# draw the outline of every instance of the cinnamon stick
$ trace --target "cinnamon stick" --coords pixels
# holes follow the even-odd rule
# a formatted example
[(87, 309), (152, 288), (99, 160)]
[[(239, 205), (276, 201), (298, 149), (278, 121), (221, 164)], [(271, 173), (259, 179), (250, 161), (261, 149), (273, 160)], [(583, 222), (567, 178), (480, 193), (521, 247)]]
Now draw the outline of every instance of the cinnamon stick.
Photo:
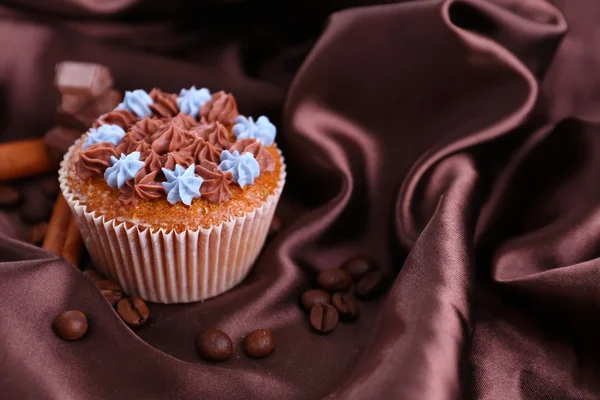
[(67, 202), (61, 194), (59, 194), (55, 203), (52, 214), (49, 221), (48, 228), (42, 247), (56, 254), (60, 255), (64, 246), (72, 214)]
[(0, 181), (10, 180), (34, 175), (48, 172), (55, 168), (45, 146), (44, 139), (40, 138), (9, 142), (0, 144)]
[(59, 195), (55, 204), (52, 215), (49, 222), (47, 232), (42, 247), (56, 254), (61, 256), (75, 265), (79, 265), (83, 248), (83, 241), (76, 223), (68, 204), (62, 195)]
[(83, 241), (75, 219), (72, 215), (71, 217), (66, 236), (64, 245), (60, 255), (65, 259), (75, 265), (78, 266), (81, 259), (83, 248)]

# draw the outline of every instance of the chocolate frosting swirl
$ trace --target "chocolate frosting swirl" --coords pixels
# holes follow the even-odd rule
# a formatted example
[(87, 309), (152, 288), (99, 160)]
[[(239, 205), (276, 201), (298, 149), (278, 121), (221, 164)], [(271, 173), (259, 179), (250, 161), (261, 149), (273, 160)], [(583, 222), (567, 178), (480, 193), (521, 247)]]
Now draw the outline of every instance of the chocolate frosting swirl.
[(200, 115), (202, 120), (208, 122), (219, 122), (226, 125), (233, 125), (238, 114), (237, 104), (234, 96), (223, 91), (212, 94), (211, 99), (204, 104), (200, 110)]
[(101, 142), (103, 143), (95, 143), (79, 154), (79, 160), (76, 165), (76, 171), (79, 177), (84, 180), (95, 176), (103, 176), (104, 172), (110, 165), (109, 160), (111, 156), (118, 156), (113, 146), (109, 143)]
[(123, 140), (131, 140), (137, 142), (144, 140), (149, 141), (151, 135), (155, 133), (164, 123), (160, 120), (155, 118), (145, 117), (139, 121), (134, 125), (132, 127), (126, 135)]
[(138, 121), (139, 121), (139, 117), (138, 117), (129, 111), (125, 109), (116, 109), (109, 112), (100, 117), (94, 124), (95, 129), (96, 128), (103, 125), (112, 124), (117, 125), (126, 130), (128, 129)]
[(188, 146), (197, 139), (194, 135), (177, 124), (172, 122), (167, 123), (160, 128), (150, 137), (150, 141), (152, 144), (152, 150), (162, 155), (171, 152), (176, 151)]
[(203, 159), (195, 168), (195, 174), (203, 178), (203, 182), (200, 188), (201, 196), (205, 198), (214, 205), (231, 199), (232, 195), (228, 187), (232, 180), (232, 176), (231, 172), (224, 173), (219, 169), (217, 164)]
[(220, 163), (220, 157), (222, 150), (216, 147), (202, 139), (199, 139), (199, 143), (196, 149), (194, 156), (195, 160), (199, 163), (203, 160), (207, 160), (216, 163)]
[(184, 129), (188, 130), (197, 125), (198, 125), (198, 123), (194, 118), (189, 115), (182, 113), (178, 113), (170, 122)]
[(150, 96), (154, 102), (148, 106), (152, 111), (154, 116), (161, 118), (172, 117), (179, 113), (179, 108), (177, 104), (177, 96), (174, 94), (168, 94), (159, 89), (155, 88), (150, 92)]
[(120, 190), (121, 193), (119, 197), (120, 202), (125, 205), (135, 204), (140, 199), (153, 199), (158, 198), (164, 195), (165, 191), (160, 182), (156, 180), (159, 170), (156, 170), (148, 173), (145, 169), (142, 169), (135, 177), (133, 181), (126, 181), (125, 185)]
[(271, 172), (275, 170), (275, 161), (272, 156), (270, 152), (264, 148), (260, 142), (253, 138), (247, 138), (245, 139), (241, 139), (231, 146), (229, 150), (230, 152), (237, 151), (241, 154), (248, 152), (253, 154), (259, 165), (261, 173)]
[(173, 152), (169, 152), (164, 159), (162, 167), (172, 170), (175, 170), (175, 166), (178, 164), (186, 168), (187, 168), (194, 163), (194, 158), (193, 153), (186, 151), (175, 151)]
[(192, 132), (212, 145), (222, 150), (227, 149), (234, 143), (230, 139), (230, 135), (228, 130), (222, 124), (218, 122), (208, 124), (204, 123), (192, 128)]

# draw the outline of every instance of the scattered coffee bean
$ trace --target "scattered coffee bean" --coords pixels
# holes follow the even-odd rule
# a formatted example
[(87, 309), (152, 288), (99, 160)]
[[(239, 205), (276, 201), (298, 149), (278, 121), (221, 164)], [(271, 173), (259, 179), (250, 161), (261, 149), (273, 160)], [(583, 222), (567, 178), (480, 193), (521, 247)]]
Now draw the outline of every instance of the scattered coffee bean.
[(84, 336), (88, 329), (88, 321), (86, 316), (83, 312), (75, 310), (66, 311), (59, 315), (54, 321), (52, 327), (56, 334), (61, 338), (69, 341), (78, 339)]
[(313, 290), (308, 290), (303, 293), (301, 297), (301, 301), (303, 306), (307, 311), (311, 310), (313, 306), (321, 304), (331, 304), (331, 295), (323, 290), (317, 289), (311, 289)]
[(15, 206), (20, 203), (21, 198), (20, 194), (17, 190), (10, 186), (4, 185), (0, 185), (0, 207), (10, 207)]
[(377, 269), (375, 260), (367, 256), (357, 256), (347, 260), (347, 261), (342, 264), (341, 268), (345, 270), (351, 275), (354, 282), (357, 282), (364, 276), (369, 272)]
[(282, 224), (281, 219), (277, 216), (275, 214), (270, 225), (268, 236), (273, 236), (277, 234), (282, 228)]
[(342, 319), (351, 320), (355, 320), (359, 316), (360, 312), (360, 308), (358, 303), (356, 299), (351, 294), (347, 293), (343, 293), (337, 292), (332, 297), (332, 304), (337, 310), (339, 315)]
[(371, 271), (360, 280), (357, 284), (355, 288), (355, 292), (356, 296), (360, 299), (371, 299), (376, 297), (384, 291), (384, 283), (383, 278), (380, 272), (376, 271)]
[(48, 227), (48, 223), (44, 222), (40, 222), (42, 223), (37, 224), (30, 228), (28, 235), (28, 239), (27, 237), (28, 242), (33, 244), (38, 245), (42, 242), (46, 233)]
[(332, 306), (328, 304), (321, 304), (323, 305), (318, 305), (312, 308), (310, 314), (310, 322), (313, 329), (318, 332), (323, 333), (327, 333), (332, 331), (337, 325), (339, 318), (337, 310)]
[(274, 335), (272, 331), (267, 329), (257, 329), (246, 336), (244, 342), (244, 346), (246, 354), (250, 357), (258, 358), (265, 357), (272, 353), (275, 348), (275, 340)]
[(198, 335), (196, 339), (196, 344), (199, 355), (204, 359), (210, 361), (223, 361), (227, 359), (232, 355), (233, 349), (233, 344), (229, 336), (221, 330), (215, 329), (210, 329)]
[(97, 287), (109, 302), (113, 306), (118, 303), (122, 296), (122, 290), (119, 284), (115, 282), (108, 280), (100, 280), (95, 282), (96, 287)]
[(146, 323), (150, 314), (149, 310), (145, 302), (140, 297), (132, 297), (120, 299), (117, 305), (117, 312), (123, 321), (129, 326), (133, 328), (139, 327)]
[(352, 278), (348, 272), (344, 270), (340, 269), (328, 269), (320, 272), (317, 278), (317, 282), (320, 287), (325, 290), (331, 292), (339, 292), (347, 291), (351, 288), (353, 283)]

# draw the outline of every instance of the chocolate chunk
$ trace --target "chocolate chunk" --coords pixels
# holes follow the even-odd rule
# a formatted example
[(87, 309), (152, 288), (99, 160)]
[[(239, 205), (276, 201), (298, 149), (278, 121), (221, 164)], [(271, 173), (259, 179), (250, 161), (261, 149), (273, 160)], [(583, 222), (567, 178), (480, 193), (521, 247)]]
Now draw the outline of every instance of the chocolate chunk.
[(358, 303), (356, 299), (351, 294), (347, 293), (343, 293), (337, 292), (332, 297), (332, 304), (337, 310), (339, 315), (342, 319), (351, 320), (355, 320), (359, 316), (360, 312), (360, 308)]
[(75, 310), (67, 311), (60, 314), (54, 321), (52, 326), (55, 333), (61, 338), (69, 341), (78, 339), (84, 336), (88, 329), (88, 321), (86, 316), (83, 312)]
[(100, 273), (93, 269), (87, 269), (81, 272), (88, 280), (95, 284), (98, 281), (105, 280), (105, 279)]
[(110, 90), (101, 95), (101, 96), (91, 101), (75, 113), (70, 113), (60, 107), (57, 111), (58, 113), (60, 124), (80, 130), (82, 132), (86, 130), (93, 125), (94, 121), (102, 115), (114, 109), (119, 103), (122, 97), (118, 91)]
[(30, 228), (28, 235), (27, 242), (37, 245), (41, 244), (44, 238), (48, 228), (48, 223), (44, 222), (40, 222), (42, 223), (37, 224)]
[(115, 282), (108, 280), (102, 280), (94, 282), (96, 286), (109, 302), (113, 306), (118, 303), (121, 299), (123, 294), (122, 290), (119, 284)]
[(76, 113), (92, 100), (92, 98), (78, 95), (66, 94), (62, 96), (61, 101), (59, 109), (66, 113), (70, 114), (74, 114)]
[(233, 349), (233, 344), (229, 336), (221, 330), (215, 329), (210, 329), (197, 336), (196, 341), (197, 351), (202, 358), (209, 361), (223, 361), (227, 359), (232, 355)]
[(327, 270), (321, 271), (317, 277), (317, 282), (320, 287), (325, 290), (331, 292), (341, 292), (350, 290), (353, 284), (352, 279), (350, 275), (347, 271), (340, 269), (331, 269)]
[(267, 329), (257, 329), (246, 336), (244, 340), (244, 348), (245, 352), (249, 357), (260, 358), (270, 355), (275, 350), (275, 340), (273, 332)]
[(110, 72), (108, 68), (99, 64), (69, 61), (65, 61), (56, 65), (55, 85), (62, 95), (73, 95), (85, 98), (90, 98), (97, 97), (113, 85), (113, 80)]
[(307, 291), (302, 294), (301, 299), (302, 304), (305, 309), (309, 312), (315, 305), (326, 304), (330, 304), (331, 300), (331, 295), (323, 290), (317, 289), (313, 289)]
[(117, 312), (123, 321), (129, 326), (133, 328), (139, 327), (146, 323), (150, 315), (149, 309), (144, 301), (138, 297), (132, 297), (126, 298), (120, 300), (117, 305)]
[(11, 207), (15, 206), (19, 204), (21, 200), (21, 195), (17, 190), (10, 186), (4, 185), (0, 185), (0, 207)]
[(384, 291), (385, 287), (383, 277), (380, 272), (376, 271), (372, 271), (363, 277), (357, 284), (355, 288), (355, 293), (358, 298), (363, 300), (372, 299), (378, 296)]
[(83, 131), (80, 131), (75, 129), (57, 126), (45, 133), (44, 140), (47, 149), (53, 160), (58, 163), (62, 160), (69, 147), (81, 136)]
[(367, 256), (356, 256), (344, 262), (340, 268), (345, 270), (351, 275), (354, 282), (357, 282), (370, 271), (378, 269), (375, 260)]
[(331, 305), (325, 304), (315, 306), (311, 309), (310, 316), (310, 324), (314, 330), (320, 333), (327, 333), (332, 331), (336, 327), (339, 320), (339, 316), (337, 310)]

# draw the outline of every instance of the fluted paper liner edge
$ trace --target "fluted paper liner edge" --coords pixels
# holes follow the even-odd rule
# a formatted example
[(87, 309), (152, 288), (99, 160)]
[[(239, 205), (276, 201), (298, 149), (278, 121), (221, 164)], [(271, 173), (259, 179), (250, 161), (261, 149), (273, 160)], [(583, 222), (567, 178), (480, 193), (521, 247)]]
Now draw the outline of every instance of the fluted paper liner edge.
[(145, 300), (160, 303), (185, 303), (207, 299), (225, 292), (240, 283), (249, 273), (265, 242), (274, 213), (284, 185), (286, 176), (284, 160), (280, 153), (282, 164), (278, 186), (273, 194), (269, 196), (263, 205), (250, 212), (206, 229), (189, 230), (179, 233), (162, 229), (154, 230), (134, 224), (128, 228), (125, 223), (113, 219), (109, 220), (95, 212), (88, 212), (85, 205), (79, 202), (70, 190), (67, 180), (69, 157), (81, 138), (69, 148), (60, 166), (59, 180), (62, 193), (74, 214), (86, 247), (96, 268), (110, 278), (118, 281), (127, 294), (138, 296)]

